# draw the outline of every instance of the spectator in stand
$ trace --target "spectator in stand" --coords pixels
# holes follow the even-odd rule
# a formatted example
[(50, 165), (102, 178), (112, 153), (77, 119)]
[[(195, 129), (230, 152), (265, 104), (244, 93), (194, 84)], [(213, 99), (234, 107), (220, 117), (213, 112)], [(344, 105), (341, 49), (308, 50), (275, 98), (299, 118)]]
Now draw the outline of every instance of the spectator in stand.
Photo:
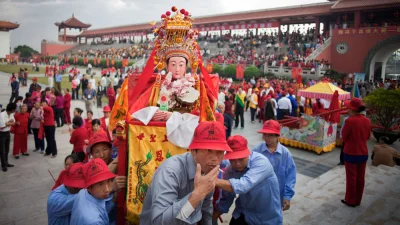
[(62, 97), (61, 91), (56, 90), (55, 93), (54, 111), (55, 115), (55, 119), (57, 126), (58, 127), (62, 127), (64, 124), (64, 100), (65, 102), (63, 95)]
[(47, 144), (46, 152), (45, 156), (53, 155), (50, 157), (54, 159), (57, 155), (57, 146), (55, 138), (55, 128), (54, 113), (53, 109), (49, 106), (48, 105), (47, 101), (43, 99), (41, 102), (42, 110), (44, 111), (43, 116), (43, 120), (44, 132)]
[(42, 151), (39, 153), (43, 154), (44, 152), (44, 138), (39, 139), (39, 131), (41, 124), (41, 123), (44, 119), (43, 114), (44, 116), (44, 113), (40, 106), (40, 102), (38, 101), (36, 101), (32, 110), (30, 114), (30, 118), (32, 121), (30, 126), (32, 130), (34, 135), (35, 149), (33, 152), (36, 152), (40, 150)]
[(26, 104), (22, 105), (20, 113), (16, 113), (14, 117), (15, 119), (14, 134), (13, 155), (15, 159), (19, 159), (19, 155), (20, 153), (24, 156), (29, 156), (29, 153), (27, 153), (28, 128), (29, 117), (29, 113), (27, 112), (28, 108)]
[(65, 89), (64, 102), (63, 108), (64, 120), (64, 124), (70, 125), (71, 123), (70, 109), (71, 105), (71, 99), (72, 99), (68, 88)]
[(79, 162), (83, 162), (85, 158), (84, 148), (85, 142), (87, 138), (87, 130), (85, 126), (83, 126), (83, 121), (81, 117), (77, 116), (76, 115), (73, 119), (73, 131), (71, 134), (70, 142), (73, 146), (72, 154), (77, 156)]

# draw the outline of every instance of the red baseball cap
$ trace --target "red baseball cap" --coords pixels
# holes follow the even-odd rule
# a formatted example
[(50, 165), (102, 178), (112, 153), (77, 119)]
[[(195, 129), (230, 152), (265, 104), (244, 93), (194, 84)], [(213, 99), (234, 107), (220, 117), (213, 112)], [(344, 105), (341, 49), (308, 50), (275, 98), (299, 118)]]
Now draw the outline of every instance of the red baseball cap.
[(107, 105), (103, 107), (103, 112), (111, 112), (111, 108)]
[(289, 91), (288, 91), (291, 96), (294, 92), (294, 90), (293, 89), (289, 89)]
[(270, 134), (275, 134), (280, 135), (280, 125), (277, 121), (273, 120), (269, 120), (265, 122), (262, 129), (258, 131), (259, 133)]
[(63, 183), (65, 186), (77, 188), (85, 188), (85, 181), (82, 169), (84, 164), (80, 162), (79, 163), (75, 163), (71, 165), (68, 169), (63, 171), (64, 173), (65, 171), (64, 183)]
[(251, 152), (250, 151), (248, 148), (248, 143), (247, 139), (242, 136), (238, 135), (235, 135), (228, 138), (227, 142), (229, 146), (232, 150), (232, 152), (229, 152), (225, 154), (224, 159), (241, 159), (246, 157), (250, 155)]
[(358, 111), (361, 106), (365, 106), (364, 102), (360, 99), (358, 98), (354, 98), (350, 100), (344, 102), (345, 107), (346, 107), (351, 110), (356, 111)]
[(281, 94), (282, 97), (286, 96), (286, 92), (284, 91), (282, 91)]
[(111, 149), (112, 145), (112, 144), (109, 139), (105, 133), (98, 133), (94, 135), (89, 141), (88, 147), (86, 148), (86, 152), (90, 154), (91, 154), (91, 148), (95, 145), (99, 143), (105, 143), (109, 145)]
[(85, 188), (87, 188), (94, 184), (107, 180), (111, 179), (116, 177), (116, 175), (110, 172), (106, 164), (102, 159), (98, 158), (97, 158), (90, 161), (83, 166), (83, 171), (85, 182)]
[(196, 128), (194, 132), (194, 136), (192, 141), (188, 149), (205, 149), (230, 152), (232, 151), (227, 144), (226, 139), (226, 133), (224, 125), (219, 122), (215, 121), (204, 121), (199, 124)]
[(33, 81), (37, 81), (37, 77), (33, 77), (32, 81), (33, 79)]

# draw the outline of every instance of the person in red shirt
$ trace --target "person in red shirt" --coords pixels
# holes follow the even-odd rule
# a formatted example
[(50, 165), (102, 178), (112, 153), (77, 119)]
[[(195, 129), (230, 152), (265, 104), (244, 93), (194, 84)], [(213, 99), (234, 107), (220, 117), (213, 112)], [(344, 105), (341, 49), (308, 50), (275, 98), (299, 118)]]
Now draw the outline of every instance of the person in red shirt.
[(77, 156), (78, 160), (78, 162), (83, 162), (85, 158), (84, 145), (85, 147), (85, 141), (87, 138), (87, 130), (85, 126), (82, 126), (83, 122), (82, 118), (76, 115), (73, 119), (73, 125), (74, 129), (72, 133), (71, 134), (70, 142), (73, 146), (73, 150), (71, 154)]
[(64, 111), (63, 109), (64, 117), (64, 124), (67, 124), (69, 126), (71, 123), (71, 117), (70, 112), (71, 102), (72, 98), (68, 88), (65, 89), (64, 102)]
[(108, 101), (108, 105), (111, 109), (113, 107), (115, 100), (116, 96), (115, 98), (115, 92), (111, 83), (110, 83), (108, 88), (107, 91)]
[(54, 112), (52, 107), (48, 106), (48, 103), (44, 98), (41, 102), (42, 109), (44, 113), (43, 112), (44, 121), (43, 119), (44, 132), (47, 144), (44, 157), (45, 156), (53, 155), (51, 157), (51, 158), (55, 158), (57, 154), (57, 147), (55, 137), (55, 127)]
[(371, 131), (371, 123), (369, 119), (364, 116), (361, 112), (365, 111), (366, 108), (362, 100), (358, 98), (354, 98), (350, 101), (346, 101), (344, 104), (349, 110), (349, 116), (346, 120), (342, 129), (342, 135), (343, 143), (345, 143), (343, 151), (346, 174), (346, 190), (345, 199), (340, 201), (344, 204), (351, 207), (359, 206), (361, 202), (365, 183), (365, 175), (366, 163), (368, 159), (368, 152), (367, 141), (369, 140)]
[(14, 133), (13, 155), (16, 159), (19, 159), (19, 155), (21, 152), (23, 156), (30, 156), (27, 152), (28, 130), (29, 113), (27, 113), (27, 109), (28, 109), (26, 104), (23, 104), (21, 108), (21, 112), (14, 115), (15, 120)]
[(112, 139), (112, 134), (111, 136), (109, 129), (108, 131), (108, 126), (109, 120), (111, 109), (109, 106), (105, 106), (104, 105), (103, 110), (104, 117), (100, 118), (101, 126), (106, 133), (108, 138), (109, 138), (110, 142)]
[(89, 131), (92, 127), (93, 113), (90, 109), (88, 112), (87, 110), (87, 117), (85, 120), (84, 118), (84, 122), (85, 128)]
[(316, 115), (322, 113), (324, 109), (324, 104), (320, 102), (320, 99), (316, 99), (316, 103), (314, 103), (312, 107), (312, 111), (313, 115)]

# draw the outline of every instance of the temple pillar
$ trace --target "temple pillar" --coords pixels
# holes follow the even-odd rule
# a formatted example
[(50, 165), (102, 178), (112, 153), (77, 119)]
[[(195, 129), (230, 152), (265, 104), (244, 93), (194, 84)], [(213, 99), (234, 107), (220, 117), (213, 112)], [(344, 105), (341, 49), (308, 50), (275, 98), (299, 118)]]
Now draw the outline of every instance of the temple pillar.
[(315, 25), (316, 23), (315, 28), (315, 39), (317, 39), (320, 33), (320, 20), (318, 16), (315, 18)]
[(66, 27), (64, 27), (64, 44), (66, 44)]
[(358, 28), (360, 27), (361, 19), (361, 15), (360, 11), (355, 11), (354, 14), (354, 28)]

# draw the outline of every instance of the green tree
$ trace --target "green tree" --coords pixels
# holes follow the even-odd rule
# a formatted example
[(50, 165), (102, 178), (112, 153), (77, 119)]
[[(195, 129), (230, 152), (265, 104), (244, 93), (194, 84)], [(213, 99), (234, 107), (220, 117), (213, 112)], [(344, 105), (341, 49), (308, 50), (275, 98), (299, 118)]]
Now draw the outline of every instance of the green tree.
[(224, 70), (222, 66), (218, 64), (213, 64), (213, 72), (212, 70), (213, 74), (214, 74), (218, 73), (219, 75), (219, 76), (223, 77), (224, 75)]
[(20, 57), (30, 57), (34, 54), (39, 54), (39, 52), (26, 45), (20, 45), (15, 48), (14, 49), (14, 53), (20, 53)]
[(260, 72), (260, 70), (255, 66), (250, 66), (246, 68), (244, 72), (244, 76), (246, 80), (251, 79), (252, 77), (256, 77), (255, 78), (259, 76)]
[(233, 78), (237, 77), (236, 76), (236, 65), (230, 64), (231, 65), (227, 65), (224, 69), (224, 77)]

